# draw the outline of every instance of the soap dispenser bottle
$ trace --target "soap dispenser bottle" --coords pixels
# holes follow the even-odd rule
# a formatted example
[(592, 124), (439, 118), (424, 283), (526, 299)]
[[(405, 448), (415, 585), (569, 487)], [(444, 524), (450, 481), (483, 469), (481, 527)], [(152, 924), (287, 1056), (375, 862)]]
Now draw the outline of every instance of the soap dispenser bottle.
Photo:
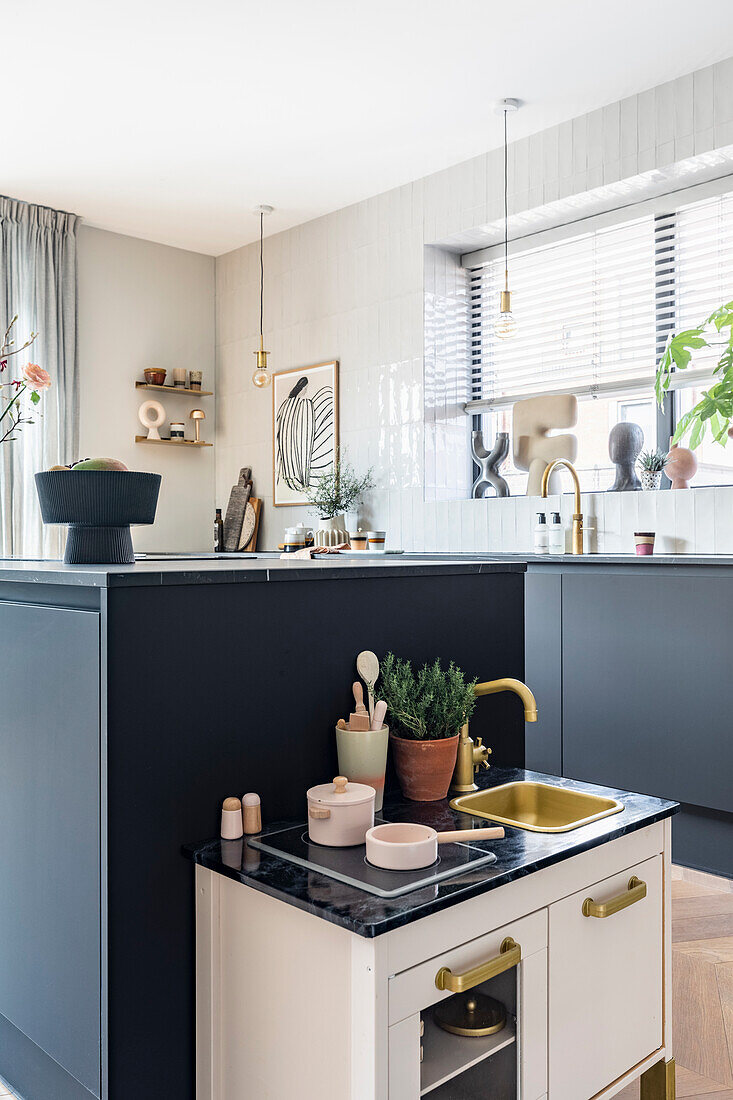
[(565, 533), (559, 512), (551, 512), (551, 522), (549, 528), (549, 554), (565, 554)]
[(534, 552), (537, 554), (549, 554), (549, 534), (545, 512), (537, 512), (537, 523), (534, 530)]

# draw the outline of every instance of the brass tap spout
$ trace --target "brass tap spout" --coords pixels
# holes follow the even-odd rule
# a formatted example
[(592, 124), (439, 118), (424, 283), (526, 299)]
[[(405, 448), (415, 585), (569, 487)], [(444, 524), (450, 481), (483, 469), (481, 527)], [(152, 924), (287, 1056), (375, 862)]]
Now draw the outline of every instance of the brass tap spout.
[(514, 678), (502, 678), (496, 680), (478, 684), (474, 688), (475, 697), (506, 691), (512, 691), (520, 697), (524, 706), (525, 722), (537, 722), (537, 706), (535, 698), (530, 689), (522, 682)]
[[(463, 793), (477, 789), (473, 776), (480, 766), (489, 769), (488, 757), (491, 753), (491, 749), (483, 745), (480, 736), (474, 741), (469, 735), (467, 722), (461, 729), (457, 752), (456, 763), (452, 779), (451, 791)], [(511, 690), (521, 698), (524, 708), (525, 721), (532, 722), (537, 721), (537, 705), (534, 695), (525, 684), (514, 678), (503, 678), (475, 685), (474, 690), (475, 697)]]
[(542, 498), (546, 498), (548, 494), (549, 479), (556, 468), (563, 466), (567, 468), (573, 478), (575, 490), (575, 508), (572, 526), (572, 555), (583, 555), (583, 515), (581, 509), (581, 501), (580, 484), (576, 470), (570, 461), (564, 459), (560, 459), (555, 461), (545, 469), (542, 480), (541, 491)]

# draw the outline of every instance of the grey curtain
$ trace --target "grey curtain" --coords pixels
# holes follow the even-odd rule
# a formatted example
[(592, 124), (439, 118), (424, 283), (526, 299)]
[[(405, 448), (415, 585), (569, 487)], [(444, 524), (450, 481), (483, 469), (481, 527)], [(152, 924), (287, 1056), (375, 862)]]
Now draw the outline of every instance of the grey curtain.
[(63, 547), (63, 531), (42, 525), (33, 477), (35, 472), (78, 459), (78, 406), (76, 233), (80, 219), (74, 215), (0, 196), (0, 323), (3, 333), (14, 313), (19, 315), (13, 335), (18, 346), (23, 343), (32, 329), (40, 334), (27, 352), (10, 359), (2, 381), (17, 374), (30, 361), (50, 371), (52, 387), (44, 391), (34, 413), (35, 424), (24, 426), (17, 439), (0, 445), (0, 555), (20, 557), (59, 557)]

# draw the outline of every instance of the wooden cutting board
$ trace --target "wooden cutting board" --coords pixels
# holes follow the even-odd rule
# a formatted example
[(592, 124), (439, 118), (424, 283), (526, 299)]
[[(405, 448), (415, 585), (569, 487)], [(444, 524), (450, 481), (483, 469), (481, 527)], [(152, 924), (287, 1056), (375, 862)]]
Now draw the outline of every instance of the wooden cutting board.
[(240, 541), (240, 550), (247, 552), (255, 552), (257, 548), (257, 543), (259, 526), (262, 503), (261, 499), (250, 497), (246, 508)]

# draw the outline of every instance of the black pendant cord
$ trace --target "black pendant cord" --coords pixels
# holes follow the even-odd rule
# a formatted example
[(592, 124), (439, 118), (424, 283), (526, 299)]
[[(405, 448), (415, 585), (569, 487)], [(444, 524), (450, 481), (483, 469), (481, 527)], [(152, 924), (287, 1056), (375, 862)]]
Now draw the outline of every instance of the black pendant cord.
[(260, 327), (261, 345), (263, 337), (263, 308), (264, 286), (263, 248), (263, 224), (264, 214), (261, 210), (260, 215), (260, 267), (261, 271), (260, 288)]
[(508, 291), (508, 155), (507, 132), (507, 111), (505, 107), (504, 112), (504, 241), (505, 263), (505, 290)]

